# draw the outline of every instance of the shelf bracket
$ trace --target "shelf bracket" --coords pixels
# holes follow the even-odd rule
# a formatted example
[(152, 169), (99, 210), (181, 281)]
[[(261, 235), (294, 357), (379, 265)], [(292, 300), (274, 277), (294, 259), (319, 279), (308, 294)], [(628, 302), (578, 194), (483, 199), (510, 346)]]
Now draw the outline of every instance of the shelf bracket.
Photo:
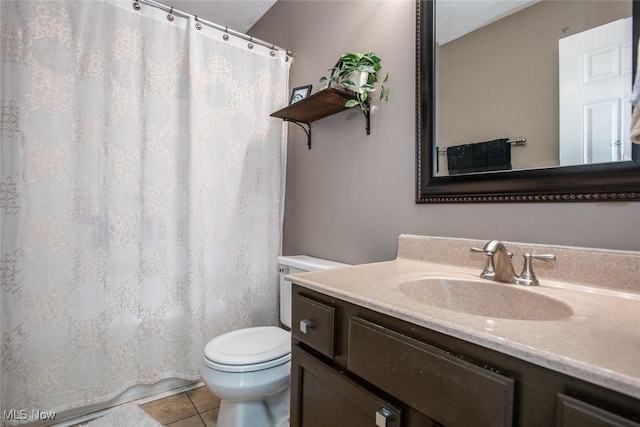
[(370, 135), (370, 114), (371, 110), (370, 105), (367, 100), (366, 105), (366, 110), (363, 110), (363, 113), (365, 117), (366, 123), (366, 134), (369, 135)]
[(299, 126), (303, 129), (307, 136), (307, 142), (308, 148), (310, 151), (311, 147), (311, 127), (310, 123), (306, 122), (302, 122), (286, 118), (282, 120), (293, 123)]

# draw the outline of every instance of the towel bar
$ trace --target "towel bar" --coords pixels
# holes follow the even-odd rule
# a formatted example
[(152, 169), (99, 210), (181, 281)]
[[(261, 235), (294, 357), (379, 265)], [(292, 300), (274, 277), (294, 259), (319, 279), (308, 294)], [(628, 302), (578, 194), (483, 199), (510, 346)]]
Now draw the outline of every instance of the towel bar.
[[(527, 137), (521, 136), (508, 141), (506, 141), (510, 144), (514, 144), (516, 146), (522, 146), (526, 145), (527, 141)], [(441, 155), (446, 155), (447, 153), (447, 147), (444, 147), (440, 148), (439, 146), (438, 150), (438, 154)]]

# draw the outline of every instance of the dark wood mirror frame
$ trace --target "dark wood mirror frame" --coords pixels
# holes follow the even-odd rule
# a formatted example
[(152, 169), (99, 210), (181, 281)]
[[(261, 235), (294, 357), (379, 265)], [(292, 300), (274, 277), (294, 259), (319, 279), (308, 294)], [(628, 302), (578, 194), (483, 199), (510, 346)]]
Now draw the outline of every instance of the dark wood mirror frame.
[[(574, 166), (437, 177), (434, 172), (434, 106), (433, 98), (435, 93), (434, 64), (434, 9), (432, 0), (416, 0), (416, 182), (416, 203), (477, 202), (600, 201), (640, 201), (640, 145), (633, 144), (632, 161)], [(635, 75), (638, 37), (640, 33), (640, 0), (633, 0), (633, 75)]]

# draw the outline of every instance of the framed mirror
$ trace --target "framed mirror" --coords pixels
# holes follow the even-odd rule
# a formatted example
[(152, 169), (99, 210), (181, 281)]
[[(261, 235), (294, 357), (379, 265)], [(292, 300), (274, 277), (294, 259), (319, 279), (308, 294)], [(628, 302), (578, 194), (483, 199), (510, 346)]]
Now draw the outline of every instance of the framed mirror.
[[(564, 1), (537, 0), (477, 1), (417, 0), (416, 11), (416, 125), (416, 203), (469, 202), (594, 201), (640, 200), (640, 145), (630, 143), (629, 132), (631, 116), (630, 90), (637, 60), (637, 44), (640, 33), (640, 9), (638, 0)], [(611, 94), (611, 85), (605, 86), (606, 100), (565, 107), (563, 102), (582, 98), (563, 86), (561, 74), (565, 75), (573, 67), (565, 65), (563, 51), (583, 62), (577, 66), (579, 76), (567, 81), (608, 80), (612, 64), (619, 64), (622, 94)], [(610, 22), (616, 22), (628, 39), (619, 43), (617, 51), (587, 45), (586, 51), (591, 62), (584, 62), (587, 54), (576, 55), (576, 40)], [(519, 5), (513, 11), (469, 11), (473, 3), (490, 10), (492, 5)], [(476, 23), (468, 23), (468, 29), (453, 29), (453, 22), (466, 24), (474, 15), (483, 15)], [(463, 15), (456, 16), (446, 5), (462, 5)], [(610, 16), (597, 10), (582, 10), (590, 5), (604, 6)], [(594, 142), (599, 139), (608, 139), (605, 148), (598, 149)], [(496, 55), (507, 51), (505, 59)], [(603, 39), (600, 32), (594, 38)]]

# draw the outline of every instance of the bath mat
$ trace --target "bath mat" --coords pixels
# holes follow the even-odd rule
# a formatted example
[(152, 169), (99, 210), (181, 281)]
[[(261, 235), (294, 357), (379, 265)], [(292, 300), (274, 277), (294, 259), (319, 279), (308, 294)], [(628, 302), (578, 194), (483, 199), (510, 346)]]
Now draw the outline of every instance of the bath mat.
[(162, 427), (162, 424), (159, 423), (139, 407), (137, 403), (133, 402), (127, 404), (121, 405), (114, 408), (105, 415), (88, 423), (86, 427)]

